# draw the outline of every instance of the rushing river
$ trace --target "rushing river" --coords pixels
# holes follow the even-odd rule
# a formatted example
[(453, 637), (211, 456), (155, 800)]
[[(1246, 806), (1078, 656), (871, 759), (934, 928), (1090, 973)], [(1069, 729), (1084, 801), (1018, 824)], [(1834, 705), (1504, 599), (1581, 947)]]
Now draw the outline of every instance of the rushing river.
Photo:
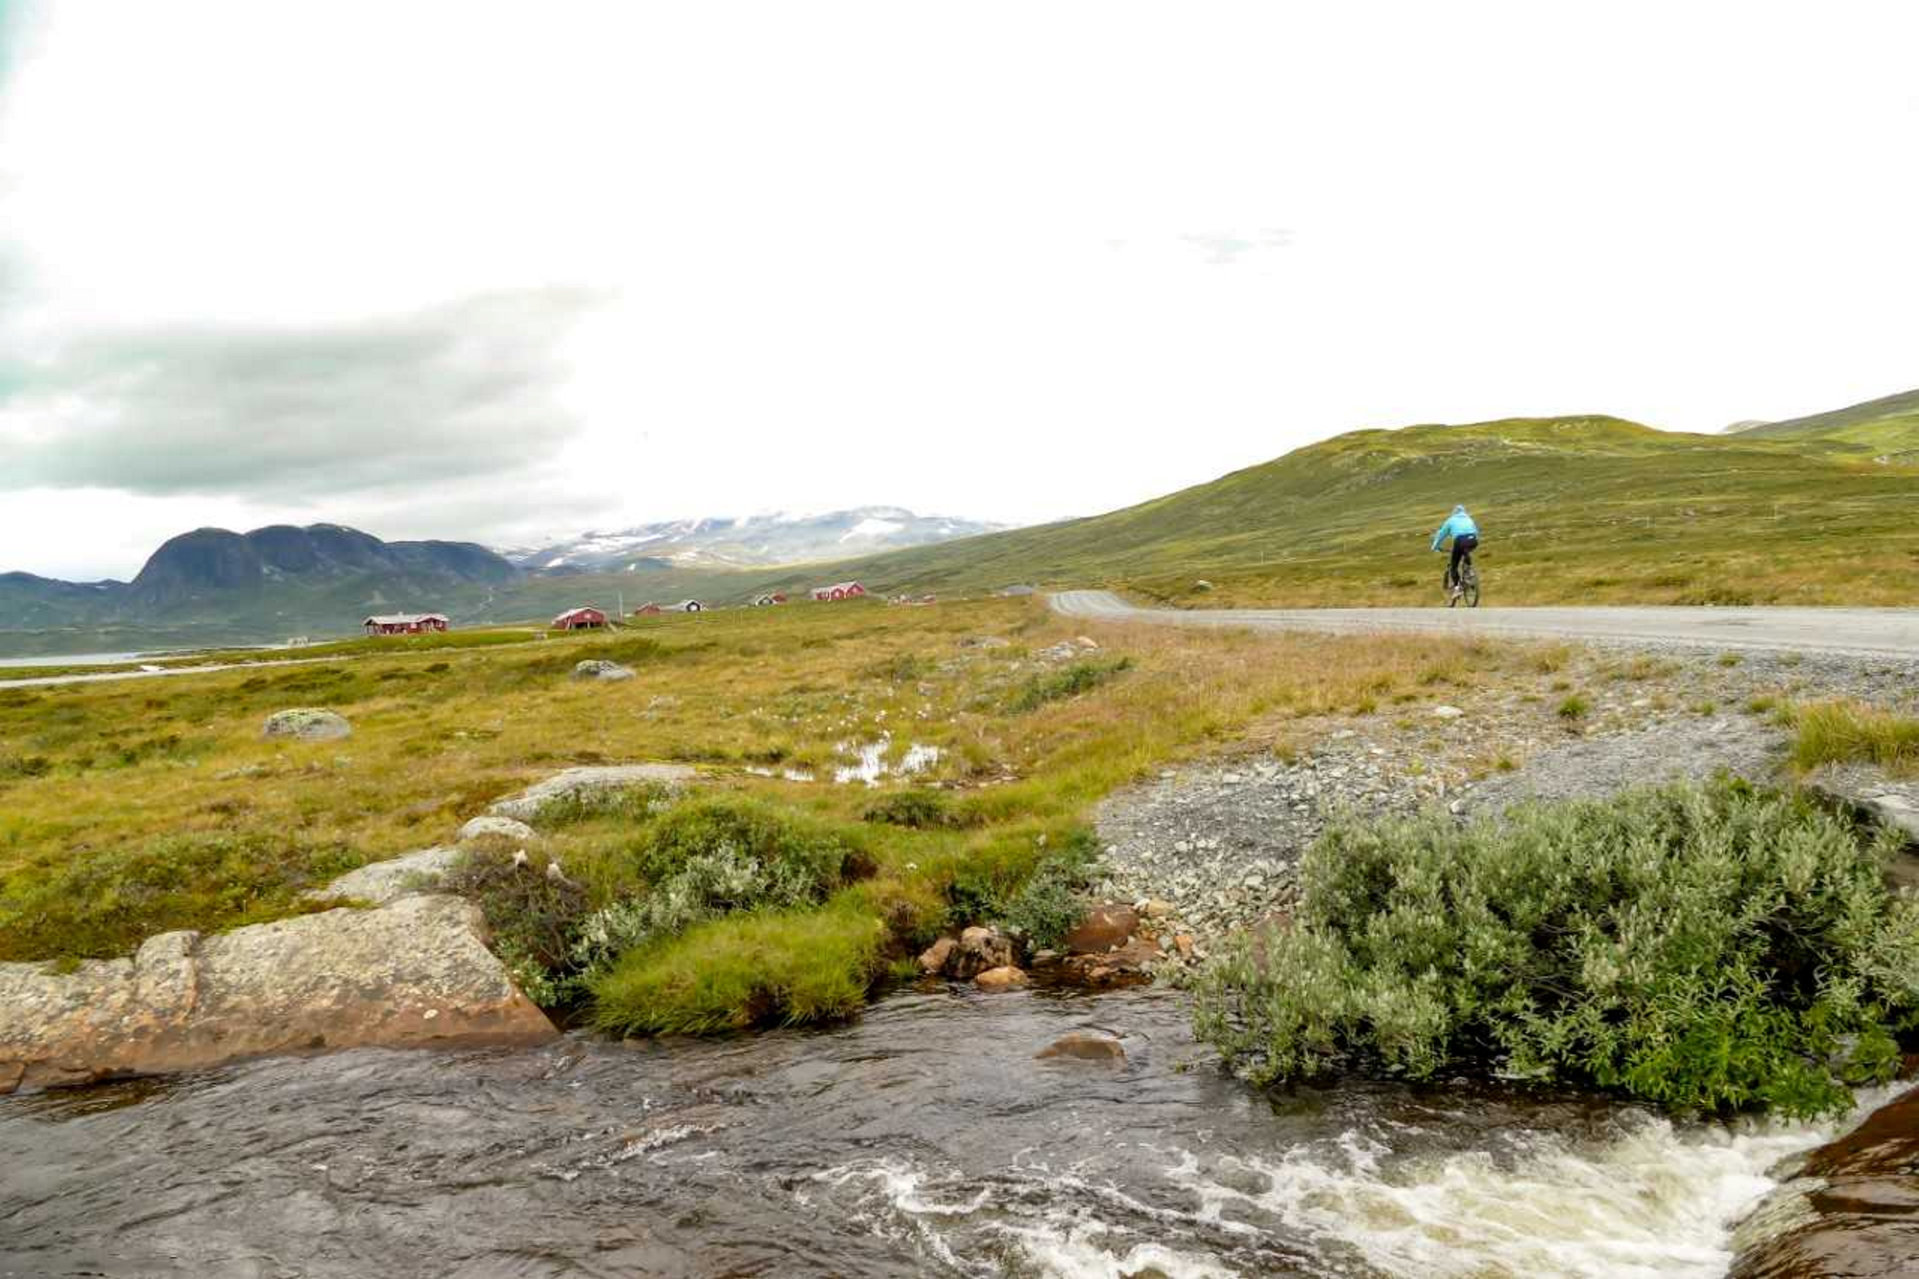
[[(367, 1051), (251, 1062), (187, 1077), (0, 1099), (0, 1276), (345, 1276), (917, 1275), (1707, 1276), (1724, 1272), (1727, 1221), (1768, 1187), (1764, 1171), (1783, 1155), (1821, 1141), (1830, 1128), (1680, 1129), (1629, 1107), (1453, 1086), (1418, 1089), (1365, 1082), (1267, 1095), (1222, 1075), (1191, 1040), (1182, 997), (1152, 990), (1110, 995), (904, 993), (845, 1028), (704, 1041), (620, 1044), (578, 1034), (539, 1050)], [(1057, 1036), (1084, 1027), (1122, 1036), (1126, 1063), (1034, 1059)]]

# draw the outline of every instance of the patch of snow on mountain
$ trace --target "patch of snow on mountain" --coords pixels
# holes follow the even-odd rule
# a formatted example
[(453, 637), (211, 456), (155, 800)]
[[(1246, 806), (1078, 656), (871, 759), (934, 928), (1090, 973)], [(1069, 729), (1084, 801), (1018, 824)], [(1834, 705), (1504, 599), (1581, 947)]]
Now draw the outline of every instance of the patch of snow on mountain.
[(900, 531), (906, 527), (903, 523), (892, 520), (869, 517), (863, 519), (838, 539), (842, 542), (861, 537), (884, 537)]

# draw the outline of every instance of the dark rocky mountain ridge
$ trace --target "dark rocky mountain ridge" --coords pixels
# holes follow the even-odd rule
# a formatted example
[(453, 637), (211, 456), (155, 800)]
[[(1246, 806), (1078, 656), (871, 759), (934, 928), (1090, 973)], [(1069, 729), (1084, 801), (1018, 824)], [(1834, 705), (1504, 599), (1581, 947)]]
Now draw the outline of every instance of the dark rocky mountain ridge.
[(271, 583), (323, 583), (330, 586), (361, 576), (371, 590), (381, 595), (467, 584), (505, 584), (518, 579), (522, 570), (478, 544), (435, 541), (387, 541), (340, 525), (318, 524), (303, 528), (287, 525), (269, 526), (241, 534), (218, 528), (202, 528), (173, 537), (158, 547), (126, 590), (135, 605), (164, 610), (197, 601), (256, 595)]

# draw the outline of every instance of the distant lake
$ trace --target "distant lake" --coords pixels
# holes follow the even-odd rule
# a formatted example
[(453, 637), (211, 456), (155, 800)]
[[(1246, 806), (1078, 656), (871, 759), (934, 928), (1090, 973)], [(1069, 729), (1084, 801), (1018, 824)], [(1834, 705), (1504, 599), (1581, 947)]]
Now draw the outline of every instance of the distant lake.
[(0, 657), (0, 668), (81, 665), (101, 665), (132, 662), (165, 654), (139, 653), (90, 653), (71, 655), (53, 655), (18, 657)]

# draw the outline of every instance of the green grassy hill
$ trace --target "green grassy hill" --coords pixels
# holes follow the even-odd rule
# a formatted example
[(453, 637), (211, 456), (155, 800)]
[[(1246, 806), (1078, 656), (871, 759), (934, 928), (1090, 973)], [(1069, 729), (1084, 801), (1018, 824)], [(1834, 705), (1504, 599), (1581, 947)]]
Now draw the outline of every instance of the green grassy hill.
[(1908, 391), (1829, 412), (1796, 419), (1754, 425), (1739, 432), (1744, 437), (1762, 439), (1789, 439), (1819, 447), (1906, 462), (1919, 462), (1919, 391)]
[(1728, 435), (1671, 434), (1610, 417), (1547, 418), (1353, 432), (1190, 489), (1107, 515), (814, 568), (777, 579), (784, 585), (855, 575), (879, 590), (969, 591), (1026, 581), (1045, 586), (1108, 584), (1160, 599), (1227, 604), (1415, 604), (1432, 602), (1441, 565), (1428, 548), (1430, 534), (1456, 501), (1465, 503), (1482, 524), (1489, 603), (1919, 603), (1919, 418), (1882, 415)]

